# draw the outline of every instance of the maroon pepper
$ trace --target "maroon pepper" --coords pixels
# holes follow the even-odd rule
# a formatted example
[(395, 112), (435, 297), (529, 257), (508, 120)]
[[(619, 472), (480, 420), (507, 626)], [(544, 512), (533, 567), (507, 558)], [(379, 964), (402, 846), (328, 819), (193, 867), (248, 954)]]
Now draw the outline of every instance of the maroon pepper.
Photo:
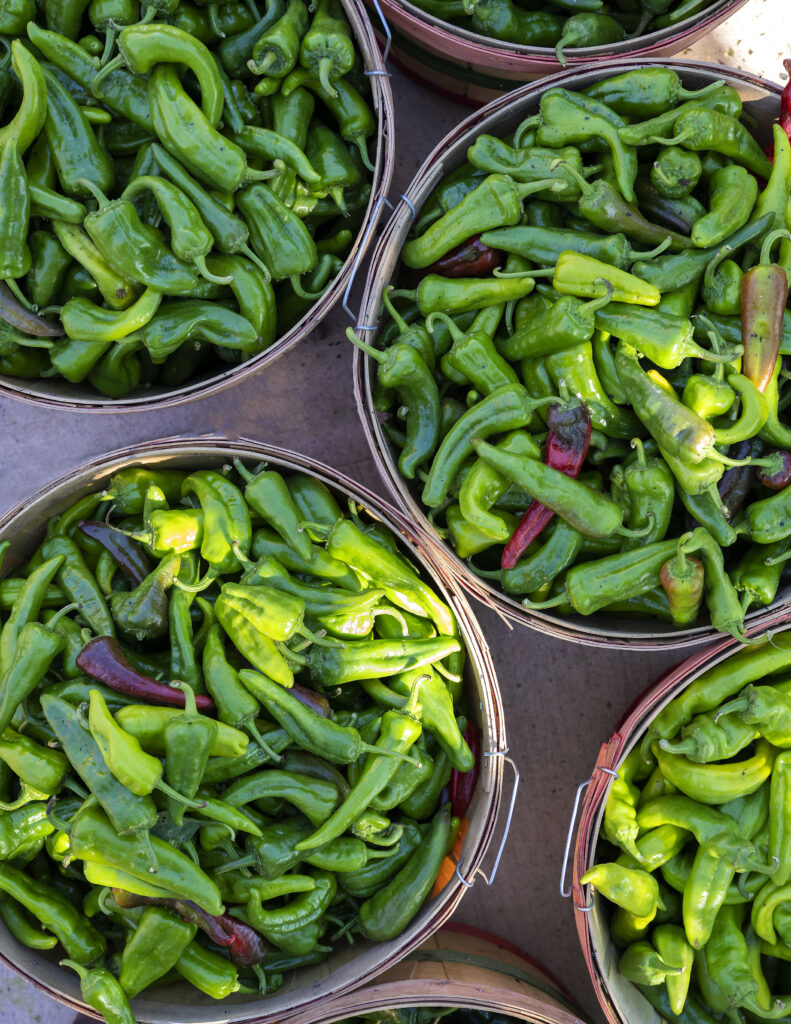
[(324, 718), (330, 718), (331, 714), (331, 708), (329, 702), (326, 697), (298, 683), (295, 683), (289, 690), (289, 694), (316, 714)]
[(253, 928), (230, 915), (219, 915), (215, 920), (221, 924), (223, 928), (231, 934), (232, 940), (227, 946), (231, 958), (235, 964), (242, 967), (253, 966), (263, 961), (267, 954), (268, 948), (262, 936)]
[[(744, 504), (752, 488), (756, 471), (754, 466), (748, 465), (730, 467), (723, 475), (717, 485), (717, 489), (725, 511), (725, 516), (729, 523), (733, 520)], [(739, 442), (729, 447), (728, 456), (733, 459), (739, 461), (749, 458), (756, 458), (763, 453), (763, 445), (759, 439), (755, 438)]]
[(432, 273), (452, 278), (458, 278), (484, 276), (495, 268), (504, 264), (505, 256), (501, 251), (481, 243), (480, 236), (476, 235), (471, 237), (458, 245), (422, 272), (423, 276)]
[(193, 902), (174, 898), (157, 898), (141, 896), (118, 889), (112, 889), (114, 901), (121, 907), (134, 907), (152, 905), (164, 906), (174, 911), (184, 920), (196, 924), (210, 939), (216, 945), (227, 949), (232, 960), (238, 966), (248, 967), (260, 963), (267, 955), (268, 947), (262, 936), (249, 925), (229, 915), (210, 915)]
[(78, 525), (80, 531), (97, 542), (108, 551), (125, 576), (136, 586), (153, 571), (153, 564), (140, 544), (131, 538), (101, 521), (89, 520), (81, 520)]
[[(787, 136), (791, 139), (791, 59), (786, 59), (783, 63), (786, 73), (789, 77), (789, 81), (786, 84), (782, 92), (780, 102), (780, 111), (778, 119), (779, 126), (785, 131)], [(774, 144), (770, 143), (765, 149), (767, 155), (772, 160), (774, 155)]]
[[(573, 478), (579, 475), (588, 452), (592, 429), (591, 418), (586, 405), (576, 397), (562, 404), (551, 405), (547, 412), (548, 434), (545, 449), (545, 464)], [(554, 516), (554, 512), (539, 502), (534, 500), (524, 514), (519, 524), (503, 550), (501, 564), (504, 569), (513, 568), (530, 545), (539, 535)]]
[(779, 491), (785, 489), (791, 482), (791, 452), (784, 450), (779, 450), (769, 454), (779, 456), (781, 461), (781, 469), (774, 474), (770, 474), (764, 470), (757, 471), (757, 478), (762, 485), (774, 491)]
[(130, 893), (125, 890), (113, 888), (112, 893), (114, 901), (121, 907), (129, 908), (152, 905), (164, 906), (174, 911), (184, 920), (195, 924), (217, 945), (223, 947), (230, 947), (233, 942), (233, 936), (230, 929), (225, 926), (221, 918), (209, 914), (193, 902), (174, 898), (154, 898)]
[[(185, 708), (185, 697), (183, 691), (169, 686), (139, 672), (127, 661), (117, 641), (110, 636), (100, 636), (88, 641), (77, 657), (76, 664), (82, 671), (117, 691), (154, 704)], [(196, 706), (203, 711), (215, 709), (214, 701), (206, 695), (196, 695)]]
[(454, 768), (451, 773), (449, 785), (451, 805), (451, 812), (453, 817), (462, 818), (468, 809), (477, 783), (479, 772), (479, 737), (478, 730), (474, 722), (468, 721), (464, 734), (464, 738), (474, 757), (474, 766), (468, 771), (463, 773)]

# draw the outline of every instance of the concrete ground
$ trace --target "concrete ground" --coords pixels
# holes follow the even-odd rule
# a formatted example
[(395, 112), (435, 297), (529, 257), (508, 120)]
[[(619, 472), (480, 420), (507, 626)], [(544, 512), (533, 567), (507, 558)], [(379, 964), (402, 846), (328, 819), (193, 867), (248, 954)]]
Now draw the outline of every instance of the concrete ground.
[[(509, 744), (522, 774), (522, 785), (508, 847), (494, 886), (488, 890), (480, 879), (461, 904), (457, 919), (495, 931), (532, 953), (562, 979), (589, 1015), (601, 1018), (578, 946), (571, 906), (559, 896), (558, 883), (571, 806), (578, 783), (588, 777), (602, 742), (609, 738), (620, 715), (647, 684), (678, 660), (678, 656), (599, 651), (578, 647), (522, 629), (509, 631), (495, 615), (475, 604), (494, 656), (507, 713)], [(349, 320), (337, 309), (314, 334), (255, 379), (217, 396), (167, 411), (100, 416), (51, 411), (0, 397), (0, 436), (4, 437), (0, 513), (40, 486), (92, 457), (138, 441), (175, 435), (212, 434), (249, 437), (303, 451), (384, 494), (355, 412), (351, 386), (351, 347), (342, 334)], [(787, 0), (751, 0), (738, 14), (681, 56), (729, 64), (780, 82), (783, 58), (791, 52), (791, 6)], [(427, 153), (468, 111), (402, 76), (393, 72), (398, 152), (392, 198), (404, 190)], [(0, 1020), (5, 1024), (71, 1024), (75, 1014), (32, 988), (0, 965)]]

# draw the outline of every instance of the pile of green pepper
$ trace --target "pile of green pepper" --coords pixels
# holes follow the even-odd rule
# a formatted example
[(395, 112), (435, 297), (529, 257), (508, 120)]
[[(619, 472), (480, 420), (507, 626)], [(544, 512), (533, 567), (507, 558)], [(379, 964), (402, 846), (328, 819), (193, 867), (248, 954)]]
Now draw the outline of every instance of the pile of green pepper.
[(392, 532), (351, 504), (345, 516), (330, 490), (314, 476), (246, 466), (236, 458), (234, 467), (191, 471), (131, 465), (49, 521), (45, 537), (31, 558), (0, 580), (0, 917), (18, 940), (33, 949), (63, 948), (68, 964), (81, 973), (84, 999), (97, 1008), (118, 1007), (151, 985), (184, 979), (215, 1000), (234, 992), (275, 992), (291, 969), (322, 962), (338, 943), (391, 940), (401, 933), (432, 891), (445, 856), (464, 841), (457, 831), (472, 794), (466, 781), (477, 772), (474, 725), (462, 718), (465, 651), (454, 613), (401, 552)]
[(791, 686), (788, 680), (791, 650), (768, 643), (736, 653), (701, 674), (657, 714), (639, 743), (620, 764), (606, 802), (596, 864), (579, 879), (616, 905), (610, 920), (610, 934), (620, 953), (619, 968), (666, 1020), (678, 1024), (711, 1024), (725, 1020), (786, 1020), (791, 1010), (791, 884)]
[(550, 87), (541, 96), (539, 109), (506, 138), (480, 134), (466, 158), (427, 198), (401, 254), (400, 289), (387, 288), (383, 301), (386, 321), (373, 347), (349, 331), (349, 337), (379, 363), (373, 400), (398, 457), (399, 472), (412, 484), (434, 527), (471, 569), (531, 609), (553, 609), (559, 614), (659, 617), (682, 629), (697, 624), (704, 601), (713, 627), (741, 638), (746, 611), (774, 602), (791, 543), (791, 431), (780, 415), (789, 398), (782, 355), (791, 351), (788, 281), (791, 264), (791, 143), (776, 124), (773, 163), (743, 123), (739, 93), (719, 81), (690, 92), (670, 68), (650, 67), (603, 79), (579, 92)]
[(369, 104), (370, 88), (351, 29), (338, 0), (319, 0), (309, 8), (302, 0), (268, 0), (263, 14), (254, 2), (199, 6), (177, 0), (12, 1), (0, 13), (0, 37), (5, 52), (0, 68), (0, 180), (0, 374), (23, 379), (58, 377), (72, 384), (84, 383), (113, 399), (152, 385), (169, 388), (207, 377), (261, 353), (302, 318), (337, 276), (360, 228), (370, 198), (373, 164), (367, 148), (377, 126)]
[(554, 48), (560, 63), (566, 64), (565, 50), (611, 44), (638, 37), (644, 34), (674, 27), (689, 18), (704, 14), (715, 0), (615, 0), (614, 5), (601, 0), (549, 0), (543, 3), (508, 0), (413, 0), (416, 6), (432, 16), (482, 36), (509, 43), (538, 48)]

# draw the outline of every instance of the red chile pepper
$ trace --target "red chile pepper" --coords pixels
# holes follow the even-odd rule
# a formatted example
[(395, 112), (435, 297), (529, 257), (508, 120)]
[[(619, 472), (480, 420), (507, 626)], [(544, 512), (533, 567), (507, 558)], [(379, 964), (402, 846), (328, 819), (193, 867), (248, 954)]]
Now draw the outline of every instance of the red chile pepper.
[[(576, 397), (562, 404), (551, 405), (547, 412), (548, 434), (545, 449), (545, 464), (573, 478), (578, 476), (587, 455), (592, 431), (591, 417), (586, 405)], [(528, 508), (502, 553), (501, 564), (504, 569), (514, 568), (521, 557), (553, 517), (554, 512), (539, 502), (534, 500)]]
[(771, 245), (781, 237), (788, 237), (788, 232), (781, 230), (770, 233), (764, 242), (759, 263), (743, 275), (741, 286), (742, 310), (742, 342), (744, 346), (742, 372), (761, 393), (765, 393), (774, 372), (778, 357), (783, 328), (783, 320), (789, 292), (788, 280), (784, 268), (770, 262)]
[(131, 908), (152, 905), (164, 906), (171, 909), (185, 920), (195, 924), (208, 935), (215, 944), (224, 947), (230, 946), (233, 940), (230, 930), (224, 927), (220, 918), (209, 914), (192, 902), (175, 898), (169, 898), (149, 897), (131, 893), (121, 889), (114, 888), (112, 892), (113, 898), (118, 905), (125, 908)]
[(461, 243), (424, 270), (423, 275), (433, 273), (452, 278), (459, 278), (484, 276), (497, 267), (502, 266), (505, 260), (504, 253), (482, 243), (478, 234)]
[(232, 916), (225, 914), (215, 918), (232, 936), (232, 940), (227, 947), (232, 961), (239, 966), (253, 966), (261, 962), (267, 956), (268, 948), (263, 938), (255, 929)]
[(196, 924), (216, 945), (227, 949), (232, 960), (238, 966), (252, 966), (261, 962), (267, 955), (268, 947), (262, 936), (250, 926), (228, 914), (218, 915), (210, 915), (193, 902), (174, 898), (147, 897), (129, 893), (123, 890), (112, 889), (113, 897), (118, 906), (133, 907), (151, 905), (165, 906), (171, 909), (186, 921)]
[[(88, 642), (77, 657), (76, 664), (82, 671), (117, 691), (154, 704), (173, 706), (182, 708), (186, 705), (183, 691), (169, 686), (139, 672), (126, 660), (117, 641), (107, 636), (99, 636)], [(199, 710), (213, 710), (215, 706), (212, 698), (197, 694), (196, 701)]]
[(479, 773), (479, 737), (478, 730), (474, 722), (468, 721), (464, 734), (464, 738), (472, 753), (474, 761), (473, 767), (468, 772), (460, 772), (456, 769), (452, 770), (449, 783), (451, 806), (451, 812), (454, 817), (462, 818), (465, 814), (472, 799)]
[(139, 543), (103, 522), (92, 520), (83, 520), (78, 523), (79, 530), (87, 536), (95, 540), (108, 551), (125, 576), (136, 586), (152, 572), (154, 567), (145, 551)]
[(770, 453), (780, 457), (781, 467), (778, 472), (771, 474), (764, 470), (757, 471), (757, 478), (762, 485), (774, 491), (779, 491), (785, 489), (791, 482), (791, 452), (784, 450)]

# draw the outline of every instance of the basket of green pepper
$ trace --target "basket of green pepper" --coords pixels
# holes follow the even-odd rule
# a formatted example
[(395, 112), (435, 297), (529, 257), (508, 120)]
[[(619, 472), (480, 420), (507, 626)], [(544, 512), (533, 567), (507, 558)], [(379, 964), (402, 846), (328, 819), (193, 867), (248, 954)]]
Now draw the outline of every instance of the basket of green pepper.
[(740, 649), (730, 640), (691, 658), (670, 673), (637, 702), (602, 749), (586, 788), (574, 852), (571, 885), (565, 890), (566, 864), (560, 890), (573, 898), (578, 933), (598, 999), (610, 1024), (662, 1020), (681, 1024), (737, 1019), (766, 1020), (786, 1017), (789, 1007), (787, 962), (791, 956), (791, 932), (785, 932), (790, 861), (788, 792), (791, 709), (787, 671), (791, 662), (787, 627), (781, 627), (770, 641)]
[(392, 97), (366, 12), (356, 0), (321, 0), (313, 13), (302, 0), (274, 0), (261, 12), (255, 3), (197, 7), (169, 0), (98, 0), (91, 4), (49, 3), (40, 15), (33, 4), (12, 5), (0, 15), (0, 87), (3, 208), (14, 212), (3, 219), (0, 274), (0, 390), (15, 397), (89, 411), (171, 405), (226, 387), (267, 365), (315, 328), (339, 297), (372, 235), (392, 171)]
[(785, 130), (774, 125), (775, 163), (762, 150), (771, 141), (780, 88), (725, 68), (621, 62), (608, 68), (569, 72), (504, 97), (458, 127), (429, 157), (392, 217), (375, 253), (354, 340), (358, 408), (381, 473), (394, 495), (446, 554), (467, 589), (512, 619), (581, 643), (660, 648), (700, 643), (719, 631), (743, 638), (745, 623), (767, 622), (781, 612), (787, 590), (781, 585), (791, 521), (786, 514), (790, 432), (782, 423), (783, 353), (788, 349), (789, 179), (791, 148)]
[(3, 684), (0, 713), (0, 832), (0, 956), (8, 964), (76, 1008), (106, 1000), (144, 1022), (279, 1019), (367, 980), (414, 948), (445, 921), (479, 871), (500, 807), (506, 750), (499, 693), (485, 641), (458, 587), (399, 514), (345, 478), (291, 452), (246, 442), (188, 440), (150, 443), (93, 462), (35, 495), (0, 523), (5, 572), (1, 580)]
[(627, 58), (666, 58), (674, 56), (708, 34), (742, 7), (746, 0), (620, 0), (612, 5), (596, 0), (552, 0), (544, 5), (516, 3), (511, 0), (381, 0), (381, 7), (392, 29), (392, 60), (413, 78), (476, 107), (528, 81), (558, 72), (565, 66)]

